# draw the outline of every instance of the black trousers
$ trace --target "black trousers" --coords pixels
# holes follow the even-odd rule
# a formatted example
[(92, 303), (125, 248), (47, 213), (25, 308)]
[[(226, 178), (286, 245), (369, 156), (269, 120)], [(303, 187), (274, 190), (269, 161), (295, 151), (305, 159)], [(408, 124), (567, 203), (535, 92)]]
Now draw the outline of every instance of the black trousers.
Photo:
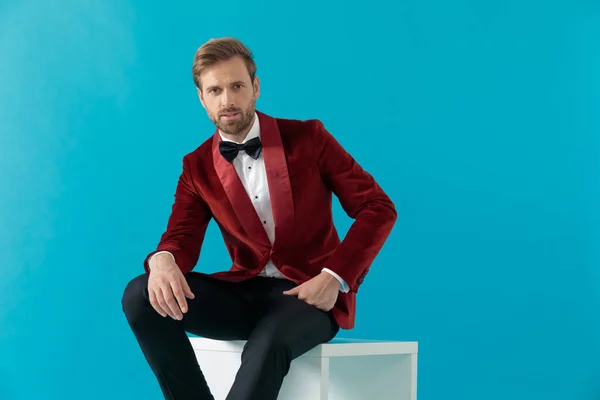
[(182, 400), (214, 400), (204, 376), (200, 369), (186, 332), (203, 337), (220, 340), (248, 340), (241, 355), (241, 365), (226, 400), (276, 400), (291, 361), (317, 345), (335, 337), (339, 329), (330, 312), (325, 312), (295, 297), (281, 294), (296, 285), (292, 282), (274, 278), (256, 277), (240, 283), (224, 282), (199, 273), (191, 272), (185, 276), (195, 298), (187, 299), (188, 309), (181, 321), (159, 315), (150, 304), (147, 288), (148, 279), (145, 274), (135, 277), (126, 287), (122, 301), (123, 311), (142, 351), (157, 379), (165, 399)]

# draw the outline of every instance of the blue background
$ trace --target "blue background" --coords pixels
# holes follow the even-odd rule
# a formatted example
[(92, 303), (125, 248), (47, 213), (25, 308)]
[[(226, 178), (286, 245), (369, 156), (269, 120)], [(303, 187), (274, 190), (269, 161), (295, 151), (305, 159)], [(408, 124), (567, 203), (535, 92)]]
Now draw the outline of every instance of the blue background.
[[(454, 0), (252, 2), (159, 2), (111, 0), (82, 1), (0, 1), (0, 399), (161, 399), (159, 389), (125, 321), (120, 302), (125, 283), (142, 272), (143, 257), (154, 248), (166, 224), (182, 157), (214, 131), (197, 99), (190, 72), (194, 50), (210, 37), (237, 36), (254, 51), (263, 86), (258, 109), (277, 117), (322, 119), (327, 127), (388, 192), (398, 207), (399, 220), (359, 293), (357, 328), (339, 333), (341, 337), (420, 341), (419, 399), (499, 400), (584, 400), (600, 398), (600, 251), (599, 173), (600, 169), (600, 5), (595, 1)], [(217, 227), (211, 223), (198, 268), (215, 271), (229, 264)], [(351, 222), (336, 203), (336, 220), (343, 235)]]

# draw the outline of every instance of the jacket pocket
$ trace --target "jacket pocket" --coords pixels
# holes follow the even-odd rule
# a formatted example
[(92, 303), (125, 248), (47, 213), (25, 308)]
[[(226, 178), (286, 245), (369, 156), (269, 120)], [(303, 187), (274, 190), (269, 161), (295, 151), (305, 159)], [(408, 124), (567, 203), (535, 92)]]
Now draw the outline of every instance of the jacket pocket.
[(328, 257), (335, 252), (336, 249), (334, 249), (326, 253), (315, 258), (309, 260), (308, 262), (309, 264), (313, 264), (327, 257)]

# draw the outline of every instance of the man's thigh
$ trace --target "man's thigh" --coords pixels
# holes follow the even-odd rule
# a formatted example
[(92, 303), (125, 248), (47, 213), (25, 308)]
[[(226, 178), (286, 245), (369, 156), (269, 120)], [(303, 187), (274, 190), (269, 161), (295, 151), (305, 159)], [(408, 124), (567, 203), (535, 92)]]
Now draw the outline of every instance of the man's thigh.
[(220, 340), (244, 340), (248, 338), (255, 322), (254, 311), (252, 307), (250, 294), (245, 291), (246, 285), (239, 283), (228, 282), (212, 278), (209, 276), (197, 273), (188, 273), (186, 278), (195, 299), (187, 299), (188, 305), (188, 311), (184, 316), (182, 322), (186, 331), (195, 335)]
[(289, 285), (280, 291), (272, 292), (259, 302), (257, 320), (248, 339), (249, 345), (257, 344), (261, 347), (284, 347), (290, 351), (292, 359), (296, 358), (319, 344), (326, 342), (334, 338), (339, 329), (331, 313), (323, 311), (294, 296), (285, 295), (281, 292), (293, 286)]

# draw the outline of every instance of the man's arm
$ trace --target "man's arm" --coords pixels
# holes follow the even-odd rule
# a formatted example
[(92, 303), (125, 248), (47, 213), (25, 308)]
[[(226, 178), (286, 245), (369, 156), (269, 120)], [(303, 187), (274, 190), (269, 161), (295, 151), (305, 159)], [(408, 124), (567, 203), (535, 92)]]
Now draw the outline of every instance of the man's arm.
[(320, 171), (326, 183), (338, 198), (342, 207), (349, 217), (354, 219), (349, 231), (340, 245), (327, 261), (324, 267), (338, 274), (349, 286), (351, 292), (357, 292), (373, 261), (387, 239), (397, 218), (397, 214), (394, 204), (372, 177), (352, 158), (325, 128), (322, 122), (315, 120), (313, 139), (313, 146)]
[(144, 268), (149, 275), (149, 259), (156, 254), (165, 251), (170, 253), (183, 274), (189, 273), (197, 263), (207, 227), (212, 217), (209, 207), (197, 193), (193, 184), (190, 171), (189, 161), (186, 155), (183, 160), (182, 172), (179, 178), (175, 194), (175, 198), (171, 214), (169, 218), (166, 230), (162, 235), (156, 250), (149, 254), (144, 261)]

